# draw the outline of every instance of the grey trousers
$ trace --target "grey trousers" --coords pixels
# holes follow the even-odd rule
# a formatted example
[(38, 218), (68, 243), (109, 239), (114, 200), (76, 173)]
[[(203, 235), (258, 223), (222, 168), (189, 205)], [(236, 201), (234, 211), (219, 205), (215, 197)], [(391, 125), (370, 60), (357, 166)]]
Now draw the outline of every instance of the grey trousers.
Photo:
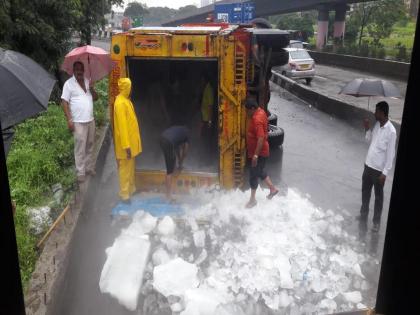
[(73, 133), (75, 142), (74, 149), (76, 172), (77, 177), (85, 176), (87, 171), (93, 171), (95, 167), (94, 165), (93, 156), (94, 145), (95, 135), (95, 120), (85, 123), (74, 123), (74, 131)]
[(365, 166), (362, 178), (362, 204), (360, 213), (363, 219), (367, 219), (369, 212), (369, 206), (371, 195), (372, 187), (374, 187), (375, 196), (374, 211), (373, 222), (379, 224), (381, 220), (381, 216), (383, 207), (383, 201), (384, 197), (383, 186), (379, 181), (379, 177), (381, 174), (381, 172), (371, 168), (366, 165)]

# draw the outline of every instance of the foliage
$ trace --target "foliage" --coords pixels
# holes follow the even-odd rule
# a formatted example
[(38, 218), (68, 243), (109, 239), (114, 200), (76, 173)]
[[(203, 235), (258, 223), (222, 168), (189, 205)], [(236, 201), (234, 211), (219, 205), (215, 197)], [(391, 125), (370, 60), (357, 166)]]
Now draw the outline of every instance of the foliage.
[(128, 4), (124, 12), (124, 16), (132, 18), (134, 18), (147, 15), (148, 14), (148, 10), (140, 3), (136, 1), (128, 3)]
[(313, 27), (316, 22), (316, 11), (306, 11), (308, 12), (297, 13), (293, 13), (280, 15), (270, 18), (270, 21), (277, 26), (277, 28), (285, 30), (297, 30), (301, 31), (306, 34), (307, 38), (313, 36), (314, 32), (314, 27)]
[[(29, 229), (29, 219), (27, 208), (45, 205), (52, 197), (51, 186), (57, 183), (61, 183), (65, 192), (67, 192), (66, 199), (72, 191), (75, 176), (73, 168), (74, 163), (73, 152), (73, 138), (67, 127), (62, 108), (54, 103), (50, 103), (48, 110), (37, 117), (28, 120), (16, 127), (15, 136), (7, 160), (7, 166), (12, 198), (16, 202), (17, 206), (15, 221), (15, 225), (19, 254), (21, 273), (23, 282), (26, 286), (33, 270), (37, 257), (35, 246), (37, 239)], [(96, 87), (100, 99), (95, 104), (95, 116), (97, 127), (102, 126), (108, 120), (107, 113), (107, 92), (108, 84), (106, 79), (98, 83)]]
[(393, 25), (400, 20), (406, 18), (405, 9), (405, 5), (403, 0), (382, 0), (377, 2), (375, 9), (375, 14), (373, 14), (371, 23), (368, 26), (368, 30), (369, 34), (373, 39), (373, 44), (378, 45), (381, 39), (385, 38), (390, 36), (392, 29)]
[(18, 51), (32, 58), (43, 65), (46, 69), (54, 73), (58, 78), (59, 65), (59, 61), (70, 46), (71, 35), (71, 31), (80, 15), (80, 0), (74, 0), (34, 1), (12, 0), (5, 0), (0, 3), (0, 46), (10, 49)]
[(367, 30), (374, 44), (378, 45), (381, 39), (388, 37), (391, 34), (392, 28), (398, 21), (403, 21), (407, 19), (406, 8), (403, 0), (380, 0), (378, 1), (358, 3), (353, 5), (353, 10), (350, 14), (347, 20), (346, 31), (346, 37), (350, 36), (350, 41), (355, 35), (357, 29), (358, 41), (359, 46), (361, 46)]
[(176, 11), (176, 18), (177, 16), (179, 17), (190, 14), (194, 13), (198, 8), (194, 5), (189, 5), (181, 7)]
[(149, 7), (148, 9), (147, 7), (148, 13), (144, 18), (144, 24), (147, 25), (160, 25), (162, 22), (170, 20), (174, 18), (175, 16), (177, 11), (173, 9), (166, 7)]
[(91, 37), (92, 31), (102, 26), (106, 23), (105, 14), (110, 13), (111, 11), (112, 5), (119, 5), (123, 4), (123, 0), (77, 0), (80, 1), (80, 7), (81, 8), (79, 17), (75, 26), (75, 30), (79, 32), (81, 37), (81, 44), (91, 44)]

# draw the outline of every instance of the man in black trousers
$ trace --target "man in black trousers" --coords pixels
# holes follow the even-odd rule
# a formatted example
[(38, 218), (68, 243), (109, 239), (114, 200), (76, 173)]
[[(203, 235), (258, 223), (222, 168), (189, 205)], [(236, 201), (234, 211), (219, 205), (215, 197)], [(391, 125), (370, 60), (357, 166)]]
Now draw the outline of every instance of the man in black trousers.
[(366, 222), (369, 212), (369, 206), (372, 187), (374, 187), (375, 197), (373, 223), (372, 232), (378, 232), (380, 228), (381, 217), (383, 205), (383, 189), (386, 178), (392, 167), (393, 161), (395, 155), (396, 131), (394, 127), (388, 118), (389, 106), (386, 102), (382, 101), (376, 105), (375, 118), (377, 122), (372, 130), (370, 128), (369, 120), (365, 119), (364, 123), (366, 134), (365, 138), (370, 144), (366, 159), (362, 181), (362, 205), (358, 219), (362, 222)]

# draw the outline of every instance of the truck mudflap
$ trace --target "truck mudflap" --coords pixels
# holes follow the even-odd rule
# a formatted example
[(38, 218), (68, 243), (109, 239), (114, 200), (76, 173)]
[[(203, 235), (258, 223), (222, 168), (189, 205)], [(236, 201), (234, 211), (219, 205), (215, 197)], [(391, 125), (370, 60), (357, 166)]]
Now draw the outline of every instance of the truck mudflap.
[[(184, 171), (177, 175), (173, 174), (173, 192), (176, 194), (185, 194), (190, 193), (198, 189), (202, 189), (214, 187), (217, 188), (219, 185), (219, 177), (217, 173), (194, 172), (188, 171)], [(164, 192), (165, 186), (165, 180), (166, 172), (162, 170), (136, 170), (136, 186), (139, 191), (151, 191)]]

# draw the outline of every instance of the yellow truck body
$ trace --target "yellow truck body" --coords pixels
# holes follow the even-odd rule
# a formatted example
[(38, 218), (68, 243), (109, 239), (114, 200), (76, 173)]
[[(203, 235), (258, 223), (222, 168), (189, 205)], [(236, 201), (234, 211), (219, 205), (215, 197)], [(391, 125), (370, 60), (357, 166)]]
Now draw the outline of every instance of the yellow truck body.
[[(217, 152), (214, 158), (217, 165), (210, 172), (192, 168), (188, 169), (175, 178), (175, 190), (179, 192), (187, 192), (192, 188), (197, 188), (216, 184), (225, 189), (240, 187), (244, 182), (244, 173), (246, 161), (246, 112), (244, 103), (249, 93), (247, 83), (253, 72), (251, 53), (251, 34), (247, 28), (228, 24), (214, 24), (210, 25), (192, 25), (181, 27), (144, 27), (136, 28), (124, 33), (117, 34), (112, 37), (111, 55), (116, 65), (109, 78), (109, 106), (111, 120), (113, 116), (113, 104), (118, 91), (118, 78), (129, 77), (133, 80), (133, 94), (139, 89), (139, 101), (155, 86), (162, 84), (152, 98), (166, 93), (170, 88), (170, 83), (164, 86), (163, 79), (153, 79), (155, 83), (149, 85), (148, 78), (153, 76), (153, 72), (159, 71), (159, 76), (163, 78), (180, 75), (184, 75), (184, 81), (192, 87), (183, 92), (187, 94), (197, 89), (197, 80), (190, 77), (195, 76), (194, 69), (213, 69), (217, 76), (214, 82), (216, 91), (217, 113), (216, 129), (217, 144), (212, 148), (212, 152)], [(136, 169), (136, 182), (138, 187), (143, 190), (164, 188), (164, 164), (145, 169), (140, 159)], [(142, 137), (146, 132), (152, 137), (161, 132), (163, 127), (157, 127), (158, 123), (147, 126), (152, 118), (144, 117), (157, 110), (153, 100), (146, 104), (135, 105), (139, 118)], [(144, 141), (142, 154), (152, 150)], [(175, 111), (167, 104), (162, 107), (164, 111)], [(185, 112), (193, 112), (197, 106), (191, 105)], [(155, 153), (154, 157), (155, 161), (161, 153)], [(182, 106), (181, 101), (172, 106)], [(195, 135), (199, 130), (191, 130)], [(167, 97), (169, 103), (172, 97)], [(144, 110), (144, 115), (138, 113)], [(165, 71), (170, 72), (167, 77)], [(154, 130), (144, 131), (148, 128)], [(171, 72), (171, 67), (175, 69)]]

